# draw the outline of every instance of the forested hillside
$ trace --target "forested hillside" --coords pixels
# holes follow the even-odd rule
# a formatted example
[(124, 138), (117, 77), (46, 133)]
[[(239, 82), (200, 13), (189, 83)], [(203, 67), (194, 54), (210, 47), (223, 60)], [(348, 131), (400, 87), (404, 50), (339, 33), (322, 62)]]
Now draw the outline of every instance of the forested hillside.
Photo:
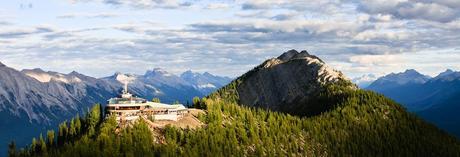
[[(120, 130), (116, 128), (116, 121), (112, 118), (102, 121), (100, 115), (99, 106), (94, 107), (88, 115), (83, 118), (77, 118), (61, 125), (55, 141), (53, 136), (33, 141), (29, 147), (21, 151), (10, 149), (10, 156), (141, 156), (149, 154), (153, 156), (222, 156), (232, 154), (236, 156), (252, 155), (259, 156), (289, 156), (293, 155), (334, 156), (350, 155), (355, 156), (460, 156), (460, 143), (455, 139), (431, 125), (408, 113), (397, 104), (382, 96), (371, 92), (359, 90), (351, 90), (337, 86), (331, 86), (320, 95), (332, 106), (330, 110), (314, 117), (308, 118), (302, 118), (278, 112), (240, 106), (225, 99), (210, 98), (200, 101), (209, 113), (198, 117), (206, 122), (207, 126), (196, 130), (167, 127), (162, 134), (153, 136), (146, 124), (140, 121), (132, 127)], [(154, 140), (157, 136), (165, 137), (163, 141)]]

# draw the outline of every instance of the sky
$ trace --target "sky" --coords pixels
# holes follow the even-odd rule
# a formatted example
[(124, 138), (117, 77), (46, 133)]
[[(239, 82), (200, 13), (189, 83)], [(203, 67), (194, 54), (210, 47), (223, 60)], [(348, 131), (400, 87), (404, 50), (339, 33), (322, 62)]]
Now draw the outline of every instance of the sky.
[(25, 69), (38, 68), (65, 73), (73, 71), (96, 77), (108, 76), (118, 72), (142, 74), (149, 69), (160, 68), (178, 74), (187, 70), (211, 73), (235, 78), (266, 60), (291, 49), (304, 50), (323, 59), (328, 64), (351, 78), (367, 74), (381, 75), (393, 72), (400, 72), (406, 69), (415, 69), (425, 74), (433, 76), (447, 69), (460, 70), (460, 0), (378, 0), (368, 1), (346, 0), (253, 0), (249, 1), (235, 0), (214, 0), (210, 1), (194, 0), (187, 1), (161, 0), (0, 0), (0, 62), (16, 69)]

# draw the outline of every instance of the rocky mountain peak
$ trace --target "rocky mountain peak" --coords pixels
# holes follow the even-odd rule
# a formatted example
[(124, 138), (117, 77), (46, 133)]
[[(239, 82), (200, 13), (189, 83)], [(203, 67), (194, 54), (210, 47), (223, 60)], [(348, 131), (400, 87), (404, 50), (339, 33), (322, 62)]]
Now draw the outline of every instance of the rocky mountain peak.
[(186, 71), (181, 74), (180, 75), (181, 78), (192, 78), (197, 76), (198, 75), (200, 74), (198, 73), (196, 73), (190, 70), (188, 70)]
[(430, 80), (431, 78), (430, 76), (426, 75), (424, 75), (413, 69), (408, 69), (403, 72), (395, 73), (393, 73), (383, 76), (379, 78), (371, 84), (366, 88), (373, 90), (380, 89), (384, 90), (392, 88), (396, 86), (411, 84), (423, 84)]
[(417, 71), (414, 69), (408, 69), (404, 71), (403, 74), (412, 75), (423, 75), (421, 74)]
[(442, 73), (451, 73), (455, 72), (451, 69), (445, 69), (447, 70)]
[(293, 49), (288, 51), (286, 52), (285, 52), (281, 55), (278, 57), (276, 58), (283, 61), (287, 61), (294, 57), (296, 55), (300, 53), (294, 49)]
[(148, 70), (145, 74), (144, 76), (147, 77), (162, 76), (172, 76), (172, 74), (171, 74), (165, 70), (160, 68), (155, 68), (152, 70)]
[(76, 76), (83, 75), (75, 71), (73, 71), (71, 72), (67, 75)]
[(1, 61), (0, 63), (0, 67), (4, 67), (5, 66)]
[[(317, 79), (324, 84), (327, 84), (327, 82), (335, 82), (339, 80), (350, 80), (347, 78), (345, 78), (341, 72), (334, 69), (330, 67), (318, 57), (314, 55), (309, 54), (306, 50), (299, 52), (293, 49), (286, 52), (279, 56), (280, 57), (270, 59), (264, 62), (261, 66), (261, 67), (266, 68), (272, 68), (281, 64), (287, 63), (290, 62), (302, 62), (308, 65), (309, 70), (310, 70), (314, 71), (317, 75)], [(297, 67), (291, 67), (294, 68), (299, 68)], [(303, 67), (301, 68), (305, 68), (307, 67)]]
[(20, 72), (39, 81), (43, 83), (51, 82), (52, 81), (56, 82), (71, 83), (81, 82), (81, 79), (86, 77), (85, 75), (78, 73), (74, 71), (68, 74), (64, 74), (56, 72), (50, 71), (45, 71), (39, 68), (34, 68), (36, 69), (25, 69)]
[(208, 72), (204, 72), (203, 74), (204, 76), (213, 77), (215, 75), (213, 75)]
[(447, 69), (447, 70), (441, 73), (430, 81), (436, 81), (440, 80), (443, 81), (447, 81), (460, 80), (460, 72), (454, 71), (450, 69)]
[(446, 69), (446, 71), (442, 72), (435, 77), (438, 78), (439, 78), (450, 75), (451, 74), (456, 73), (454, 71), (450, 69)]
[(187, 74), (185, 75), (189, 74), (193, 74), (193, 71), (192, 70), (188, 70), (182, 73), (183, 74)]
[(121, 72), (118, 71), (116, 72), (112, 75), (108, 77), (114, 79), (115, 79), (119, 76), (122, 75), (126, 75)]
[(296, 59), (316, 59), (320, 61), (321, 62), (323, 62), (320, 58), (314, 55), (309, 54), (308, 51), (304, 50), (303, 50), (299, 52), (293, 49), (284, 53), (278, 57), (276, 58), (284, 62), (285, 62)]
[[(313, 99), (318, 94), (325, 89), (325, 85), (346, 81), (351, 82), (339, 71), (335, 70), (327, 65), (322, 60), (315, 56), (310, 54), (306, 51), (299, 52), (295, 50), (290, 50), (275, 58), (269, 59), (251, 71), (245, 74), (241, 79), (241, 84), (238, 85), (237, 89), (239, 96), (239, 103), (246, 105), (283, 111), (290, 110), (292, 106), (300, 104), (308, 104), (307, 102)], [(354, 85), (352, 88), (357, 89)]]
[(113, 78), (121, 83), (123, 83), (127, 81), (130, 82), (134, 81), (137, 78), (133, 75), (128, 74), (124, 74), (120, 72), (116, 72), (113, 76)]

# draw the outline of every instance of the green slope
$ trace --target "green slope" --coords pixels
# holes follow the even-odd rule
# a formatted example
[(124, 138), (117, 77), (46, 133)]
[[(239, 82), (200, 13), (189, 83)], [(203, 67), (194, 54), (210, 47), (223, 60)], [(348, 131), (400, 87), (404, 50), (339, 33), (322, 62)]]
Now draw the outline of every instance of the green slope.
[(208, 114), (198, 117), (207, 123), (207, 127), (195, 130), (183, 130), (169, 127), (163, 130), (164, 140), (160, 143), (153, 142), (151, 133), (144, 122), (139, 122), (131, 128), (116, 131), (116, 124), (113, 118), (103, 122), (97, 118), (97, 107), (85, 118), (81, 118), (82, 126), (73, 133), (69, 133), (76, 128), (72, 123), (66, 127), (61, 127), (61, 132), (68, 132), (58, 136), (58, 145), (48, 144), (44, 147), (39, 144), (34, 144), (24, 151), (16, 153), (26, 156), (41, 156), (45, 154), (50, 156), (183, 156), (289, 156), (293, 155), (308, 156), (460, 156), (460, 143), (454, 138), (433, 126), (408, 113), (396, 103), (382, 96), (369, 91), (357, 90), (352, 90), (338, 86), (329, 86), (321, 95), (323, 101), (333, 107), (319, 115), (307, 118), (302, 118), (282, 113), (240, 106), (230, 100), (214, 97), (200, 102), (207, 105)]

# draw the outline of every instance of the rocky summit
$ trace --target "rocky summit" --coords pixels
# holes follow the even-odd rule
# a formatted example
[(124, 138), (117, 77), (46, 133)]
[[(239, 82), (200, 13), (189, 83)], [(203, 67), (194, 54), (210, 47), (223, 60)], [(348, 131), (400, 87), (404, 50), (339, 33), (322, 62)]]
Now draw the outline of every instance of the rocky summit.
[(290, 50), (275, 58), (269, 59), (245, 75), (241, 83), (237, 88), (237, 92), (239, 93), (239, 102), (245, 105), (283, 111), (290, 110), (291, 106), (296, 106), (299, 104), (305, 103), (315, 96), (320, 93), (325, 85), (336, 83), (343, 81), (350, 81), (341, 72), (333, 69), (316, 56), (309, 54), (306, 50), (299, 52), (295, 50)]

